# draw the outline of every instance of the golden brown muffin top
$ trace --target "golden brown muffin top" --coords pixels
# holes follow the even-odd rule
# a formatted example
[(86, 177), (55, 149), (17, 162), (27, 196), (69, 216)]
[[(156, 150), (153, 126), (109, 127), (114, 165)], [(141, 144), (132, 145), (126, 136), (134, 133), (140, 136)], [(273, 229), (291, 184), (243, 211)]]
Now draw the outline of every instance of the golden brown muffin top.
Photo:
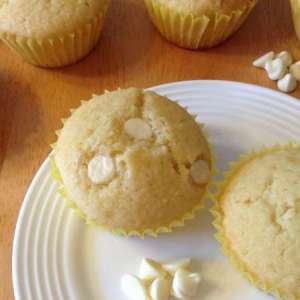
[(132, 88), (124, 90), (120, 90), (97, 96), (80, 106), (66, 122), (59, 137), (55, 151), (55, 161), (70, 197), (86, 215), (88, 219), (112, 229), (141, 230), (163, 226), (181, 218), (188, 212), (201, 203), (202, 196), (205, 191), (210, 176), (208, 169), (211, 165), (211, 158), (207, 142), (200, 128), (191, 115), (176, 103), (152, 92), (147, 92), (140, 89)]
[(73, 32), (81, 26), (87, 24), (96, 16), (107, 6), (108, 0), (23, 0), (0, 0), (0, 32), (15, 34), (26, 37), (46, 38)]

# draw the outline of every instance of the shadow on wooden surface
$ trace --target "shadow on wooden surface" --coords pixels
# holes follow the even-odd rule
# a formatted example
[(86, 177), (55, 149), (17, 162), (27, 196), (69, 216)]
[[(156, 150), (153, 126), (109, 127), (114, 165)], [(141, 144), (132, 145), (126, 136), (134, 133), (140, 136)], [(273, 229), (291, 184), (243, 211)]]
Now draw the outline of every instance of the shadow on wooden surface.
[[(207, 51), (221, 56), (231, 56), (235, 57), (252, 55), (256, 56), (272, 50), (276, 51), (287, 50), (291, 50), (296, 57), (300, 57), (300, 51), (292, 45), (297, 45), (297, 38), (293, 28), (292, 19), (289, 1), (285, 0), (267, 1), (261, 0), (254, 9), (240, 29), (230, 38), (222, 44), (212, 49), (208, 49)], [(256, 48), (253, 44), (259, 45), (260, 51), (262, 53), (257, 53)], [(275, 10), (270, 7), (276, 5), (277, 9)], [(260, 27), (260, 31), (256, 30)]]
[(129, 68), (144, 56), (151, 46), (151, 35), (144, 26), (139, 25), (144, 24), (143, 19), (147, 17), (143, 1), (121, 0), (113, 1), (106, 18), (102, 34), (98, 43), (93, 51), (86, 57), (76, 64), (62, 69), (55, 70), (55, 72), (63, 73), (65, 75), (69, 75), (83, 77), (99, 77), (106, 76), (110, 74), (116, 74), (120, 68), (124, 68), (124, 60), (126, 63), (126, 68)]
[[(40, 116), (36, 102), (37, 100), (30, 88), (30, 86), (18, 80), (10, 75), (6, 74), (0, 72), (0, 152), (0, 172), (1, 172), (3, 160), (9, 156), (11, 157), (19, 153), (24, 152), (25, 147), (32, 147), (33, 138), (37, 132)], [(9, 95), (9, 99), (7, 99), (7, 95)]]

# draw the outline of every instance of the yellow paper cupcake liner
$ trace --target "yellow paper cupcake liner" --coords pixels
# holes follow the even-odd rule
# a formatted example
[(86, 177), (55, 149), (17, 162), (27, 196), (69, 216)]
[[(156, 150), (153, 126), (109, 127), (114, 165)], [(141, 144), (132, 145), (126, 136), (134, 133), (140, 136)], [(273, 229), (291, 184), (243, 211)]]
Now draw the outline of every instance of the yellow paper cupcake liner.
[(107, 1), (103, 8), (91, 21), (75, 30), (74, 32), (63, 34), (65, 35), (54, 36), (47, 38), (31, 38), (5, 32), (0, 32), (0, 38), (11, 48), (24, 58), (28, 62), (31, 64), (42, 67), (47, 67), (52, 68), (65, 66), (74, 63), (87, 55), (95, 46), (102, 30), (104, 18), (111, 0), (107, 0)]
[(249, 280), (251, 284), (267, 293), (272, 294), (279, 299), (300, 300), (292, 295), (288, 295), (268, 282), (262, 282), (257, 275), (247, 269), (246, 265), (242, 262), (231, 248), (229, 241), (227, 240), (223, 226), (223, 212), (221, 202), (222, 197), (229, 183), (242, 167), (254, 159), (266, 155), (266, 154), (289, 149), (296, 149), (300, 150), (300, 145), (291, 141), (290, 143), (283, 145), (277, 144), (271, 147), (266, 147), (258, 151), (253, 151), (247, 154), (241, 155), (238, 160), (229, 164), (229, 170), (224, 173), (224, 177), (222, 181), (216, 184), (217, 188), (216, 192), (212, 194), (212, 197), (214, 204), (211, 209), (211, 212), (214, 218), (213, 224), (217, 231), (215, 237), (220, 243), (222, 252), (228, 257), (230, 262), (234, 266)]
[(245, 0), (245, 6), (238, 10), (233, 11), (230, 15), (220, 14), (212, 18), (205, 15), (201, 16), (197, 16), (190, 14), (185, 14), (161, 4), (156, 0), (144, 0), (149, 14), (152, 21), (160, 33), (169, 41), (183, 48), (196, 49), (207, 48), (212, 47), (224, 41), (233, 33), (238, 30), (256, 4), (258, 0)]
[[(216, 174), (216, 170), (215, 165), (216, 158), (212, 147), (210, 143), (208, 143), (208, 137), (207, 133), (203, 129), (203, 125), (199, 123), (199, 127), (200, 127), (207, 141), (209, 148), (211, 160), (211, 177), (209, 182), (206, 187), (205, 191), (202, 196), (198, 204), (192, 208), (189, 212), (185, 213), (182, 217), (175, 220), (166, 226), (162, 226), (157, 228), (152, 228), (140, 231), (135, 230), (129, 231), (121, 228), (113, 229), (107, 227), (99, 224), (93, 220), (90, 219), (77, 205), (70, 197), (64, 185), (63, 180), (57, 167), (52, 153), (50, 156), (51, 174), (53, 178), (57, 181), (58, 185), (58, 192), (62, 197), (65, 201), (66, 205), (72, 209), (78, 216), (86, 222), (86, 224), (95, 226), (107, 231), (109, 231), (116, 235), (126, 236), (124, 237), (136, 236), (142, 239), (146, 236), (151, 236), (155, 238), (161, 233), (170, 233), (175, 228), (179, 227), (183, 227), (187, 221), (193, 219), (198, 211), (204, 207), (204, 203), (206, 199), (211, 197), (210, 189), (213, 183), (214, 178)], [(56, 143), (50, 145), (55, 152)], [(56, 131), (56, 135), (59, 136), (60, 130)], [(62, 123), (65, 123), (66, 119), (62, 119)], [(197, 115), (192, 115), (196, 119)], [(71, 113), (75, 110), (71, 110)]]
[(297, 0), (290, 0), (291, 7), (293, 18), (295, 30), (297, 35), (298, 39), (300, 39), (300, 2)]

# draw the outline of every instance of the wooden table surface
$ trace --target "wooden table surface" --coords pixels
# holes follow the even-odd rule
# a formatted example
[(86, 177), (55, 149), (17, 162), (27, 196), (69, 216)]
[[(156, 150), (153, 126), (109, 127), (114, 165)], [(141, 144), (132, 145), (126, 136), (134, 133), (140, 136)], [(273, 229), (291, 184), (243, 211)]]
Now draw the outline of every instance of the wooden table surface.
[[(102, 93), (104, 89), (112, 89), (132, 86), (147, 87), (173, 81), (199, 79), (220, 79), (247, 82), (273, 88), (277, 85), (266, 78), (266, 73), (250, 66), (255, 57), (270, 50), (290, 50), (296, 58), (300, 59), (300, 43), (296, 38), (293, 28), (288, 0), (262, 0), (239, 32), (221, 46), (205, 51), (199, 52), (180, 49), (161, 38), (150, 22), (145, 10), (142, 0), (113, 0), (106, 21), (102, 37), (95, 50), (86, 58), (75, 65), (61, 69), (51, 70), (37, 68), (25, 63), (1, 42), (0, 45), (0, 219), (0, 300), (13, 299), (11, 272), (11, 253), (14, 230), (19, 210), (25, 193), (35, 172), (50, 151), (49, 144), (55, 141), (54, 131), (61, 126), (60, 119), (69, 114), (69, 109), (78, 106), (81, 99), (88, 99), (92, 93)], [(293, 95), (300, 97), (300, 88)]]

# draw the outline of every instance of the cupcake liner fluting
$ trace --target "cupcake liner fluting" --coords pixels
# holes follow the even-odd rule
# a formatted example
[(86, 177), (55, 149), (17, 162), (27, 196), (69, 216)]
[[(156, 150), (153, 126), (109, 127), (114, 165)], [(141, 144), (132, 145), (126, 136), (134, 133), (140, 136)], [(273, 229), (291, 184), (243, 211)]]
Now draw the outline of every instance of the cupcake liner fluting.
[(229, 15), (221, 14), (217, 14), (213, 17), (209, 17), (205, 15), (199, 16), (182, 13), (176, 10), (163, 5), (156, 0), (145, 0), (145, 2), (148, 12), (153, 23), (161, 34), (164, 37), (171, 42), (183, 48), (198, 49), (210, 48), (224, 41), (233, 33), (238, 30), (256, 4), (258, 0), (247, 0), (242, 8), (234, 11)]
[(106, 4), (103, 8), (91, 21), (80, 27), (73, 32), (45, 38), (26, 37), (6, 32), (0, 32), (0, 39), (21, 56), (26, 61), (29, 63), (37, 66), (50, 68), (66, 66), (76, 62), (87, 55), (95, 46), (98, 40), (102, 30), (104, 18), (110, 2), (110, 0), (107, 0)]

